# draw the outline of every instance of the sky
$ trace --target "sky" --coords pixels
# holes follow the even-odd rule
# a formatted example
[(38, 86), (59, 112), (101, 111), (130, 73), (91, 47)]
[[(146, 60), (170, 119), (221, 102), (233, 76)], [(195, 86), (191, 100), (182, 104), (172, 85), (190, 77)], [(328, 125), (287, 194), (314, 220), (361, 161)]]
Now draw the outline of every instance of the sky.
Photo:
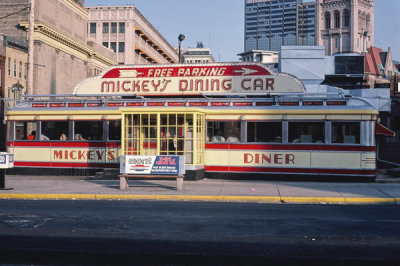
[[(133, 4), (146, 18), (164, 37), (172, 46), (178, 46), (178, 35), (183, 34), (187, 37), (182, 43), (182, 48), (196, 47), (197, 42), (202, 42), (206, 48), (210, 48), (212, 53), (217, 61), (224, 62), (238, 61), (239, 58), (237, 54), (243, 52), (244, 46), (244, 0), (85, 0), (85, 6), (94, 6), (98, 5), (109, 6), (119, 6), (129, 4)], [(400, 14), (400, 0), (375, 0), (375, 46), (381, 48), (386, 51), (388, 47), (391, 47), (392, 55), (394, 60), (400, 61), (400, 21), (397, 16)]]

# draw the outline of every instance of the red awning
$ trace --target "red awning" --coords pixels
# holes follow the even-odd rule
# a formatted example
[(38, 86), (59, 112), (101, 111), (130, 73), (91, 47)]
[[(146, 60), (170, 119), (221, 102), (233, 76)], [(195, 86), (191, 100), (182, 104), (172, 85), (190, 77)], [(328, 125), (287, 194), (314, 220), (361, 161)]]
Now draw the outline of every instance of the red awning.
[(381, 135), (394, 137), (395, 136), (395, 132), (394, 132), (386, 127), (379, 123), (376, 123), (376, 126), (375, 131), (376, 135)]

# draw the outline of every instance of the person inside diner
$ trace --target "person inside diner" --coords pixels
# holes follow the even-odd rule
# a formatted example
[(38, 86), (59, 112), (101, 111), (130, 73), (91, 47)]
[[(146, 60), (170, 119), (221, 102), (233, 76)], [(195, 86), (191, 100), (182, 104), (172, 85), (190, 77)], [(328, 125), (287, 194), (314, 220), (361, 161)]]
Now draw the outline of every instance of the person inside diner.
[(60, 136), (60, 140), (64, 140), (62, 141), (67, 140), (68, 140), (68, 138), (65, 133), (62, 133)]
[(27, 140), (35, 140), (36, 135), (36, 131), (34, 130), (33, 130), (30, 135), (27, 136)]

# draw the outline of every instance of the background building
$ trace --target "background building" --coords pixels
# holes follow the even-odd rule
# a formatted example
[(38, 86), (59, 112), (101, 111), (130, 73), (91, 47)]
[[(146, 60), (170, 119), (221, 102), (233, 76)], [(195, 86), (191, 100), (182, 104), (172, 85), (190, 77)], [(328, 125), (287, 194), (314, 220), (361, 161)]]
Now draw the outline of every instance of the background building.
[(281, 45), (315, 45), (315, 2), (309, 2), (305, 3), (301, 0), (285, 0), (281, 1), (273, 0), (245, 0), (245, 35), (244, 52), (255, 50), (265, 50), (280, 51)]
[(326, 49), (326, 55), (331, 55), (337, 53), (349, 52), (360, 53), (365, 52), (367, 48), (374, 44), (374, 0), (317, 0), (317, 4), (316, 35), (317, 45), (323, 45)]
[(6, 36), (0, 35), (0, 84), (1, 96), (12, 99), (20, 99), (20, 97), (26, 87), (27, 77), (27, 68), (28, 60), (27, 53), (28, 47), (26, 43), (10, 38)]
[(178, 56), (176, 51), (133, 5), (127, 5), (125, 6), (106, 6), (88, 7), (89, 16), (88, 25), (88, 36), (105, 47), (111, 49), (116, 53), (115, 60), (120, 64), (157, 64), (178, 63)]
[[(70, 94), (75, 86), (80, 82), (88, 77), (95, 75), (99, 73), (106, 68), (117, 63), (113, 59), (113, 52), (95, 43), (87, 41), (87, 25), (88, 11), (83, 7), (84, 0), (36, 0), (34, 8), (35, 13), (34, 26), (34, 55), (33, 78), (33, 86), (31, 94)], [(14, 40), (25, 43), (27, 42), (27, 36), (30, 4), (28, 0), (2, 0), (0, 4), (0, 32)]]
[(204, 47), (202, 42), (198, 42), (196, 48), (189, 48), (185, 51), (183, 52), (181, 61), (186, 64), (203, 63), (212, 63), (216, 62), (212, 54), (211, 53), (209, 48), (204, 48)]

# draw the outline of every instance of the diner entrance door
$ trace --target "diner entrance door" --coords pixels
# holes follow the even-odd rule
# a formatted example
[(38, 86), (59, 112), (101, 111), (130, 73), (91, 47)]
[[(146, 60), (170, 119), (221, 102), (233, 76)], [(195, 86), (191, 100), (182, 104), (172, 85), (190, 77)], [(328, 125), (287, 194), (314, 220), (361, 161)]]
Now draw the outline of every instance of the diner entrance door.
[(185, 165), (204, 165), (205, 129), (205, 115), (201, 113), (165, 112), (154, 113), (150, 112), (122, 112), (122, 155), (181, 155), (185, 156)]

